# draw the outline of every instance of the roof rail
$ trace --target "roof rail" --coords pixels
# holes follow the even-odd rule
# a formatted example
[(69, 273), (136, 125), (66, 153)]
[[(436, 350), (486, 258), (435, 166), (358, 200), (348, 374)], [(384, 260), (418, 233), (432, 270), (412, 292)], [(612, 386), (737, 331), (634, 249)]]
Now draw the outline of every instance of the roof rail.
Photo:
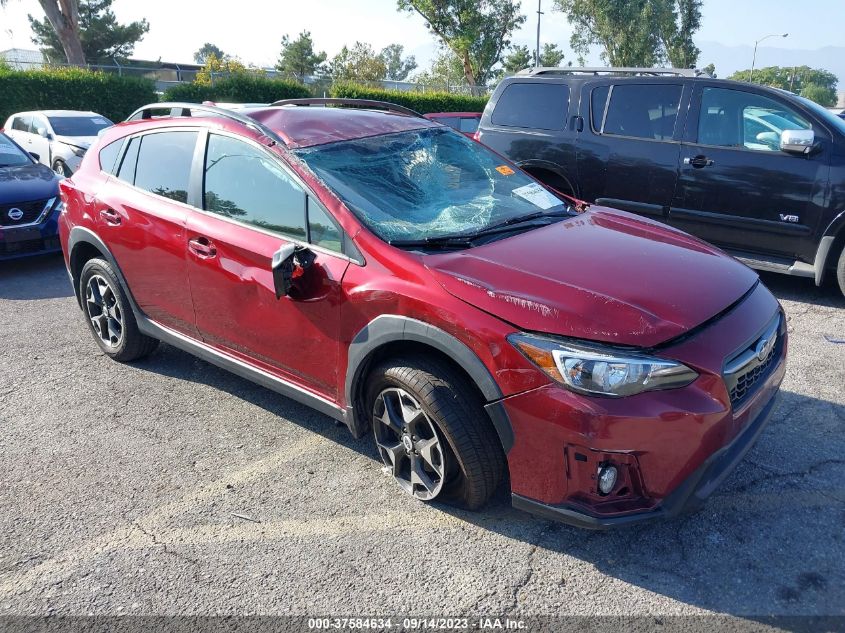
[[(158, 110), (171, 110), (170, 116), (181, 117), (191, 117), (193, 112), (209, 114), (238, 122), (262, 134), (275, 143), (286, 145), (282, 138), (274, 131), (260, 122), (252, 118), (234, 111), (212, 105), (181, 102), (164, 102), (150, 104), (140, 107), (128, 117), (126, 121), (144, 120), (152, 118), (152, 112)], [(173, 112), (182, 110), (178, 115)]]
[(288, 99), (276, 101), (270, 105), (275, 106), (282, 106), (286, 105), (307, 106), (317, 105), (382, 109), (406, 115), (420, 118), (424, 118), (423, 115), (409, 108), (388, 102), (362, 99), (342, 98), (305, 98), (301, 99)]
[(589, 74), (597, 76), (602, 74), (617, 75), (639, 75), (654, 76), (667, 75), (685, 77), (696, 77), (708, 74), (703, 71), (692, 68), (656, 68), (634, 67), (537, 67), (524, 69), (515, 74), (522, 76), (531, 76), (561, 74)]

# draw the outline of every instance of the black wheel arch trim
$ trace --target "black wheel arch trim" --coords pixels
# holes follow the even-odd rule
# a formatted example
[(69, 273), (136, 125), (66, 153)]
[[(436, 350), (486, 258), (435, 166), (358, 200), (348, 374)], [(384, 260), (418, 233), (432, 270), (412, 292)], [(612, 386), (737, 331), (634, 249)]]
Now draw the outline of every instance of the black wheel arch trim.
[(466, 345), (444, 330), (419, 320), (397, 315), (380, 315), (361, 329), (352, 340), (349, 347), (345, 387), (347, 409), (346, 422), (355, 437), (363, 436), (369, 427), (365, 412), (355, 410), (363, 377), (373, 353), (387, 344), (405, 341), (425, 344), (448, 357), (465, 371), (474, 382), (486, 402), (485, 408), (507, 455), (514, 442), (513, 431), (507, 414), (501, 401), (504, 396), (490, 372), (477, 355)]
[(78, 254), (77, 247), (84, 244), (96, 248), (108, 262), (116, 274), (124, 292), (130, 303), (136, 319), (142, 315), (128, 285), (120, 267), (111, 252), (99, 236), (91, 230), (84, 227), (77, 226), (71, 229), (68, 239), (68, 249), (70, 267), (68, 271), (72, 281), (74, 293), (81, 308), (81, 298), (79, 292), (79, 279), (75, 271), (76, 267), (76, 258)]
[(555, 163), (547, 161), (535, 159), (529, 159), (520, 161), (513, 161), (522, 169), (533, 175), (533, 170), (542, 170), (550, 173), (564, 180), (570, 188), (573, 195), (577, 195), (577, 187), (576, 183), (569, 175), (567, 171)]

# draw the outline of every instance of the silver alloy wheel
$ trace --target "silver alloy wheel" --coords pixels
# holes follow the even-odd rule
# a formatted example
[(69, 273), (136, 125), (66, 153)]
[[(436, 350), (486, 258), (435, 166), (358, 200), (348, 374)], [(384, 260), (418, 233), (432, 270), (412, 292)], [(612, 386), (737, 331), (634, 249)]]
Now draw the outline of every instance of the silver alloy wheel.
[(386, 388), (375, 399), (373, 414), (373, 429), (379, 453), (393, 477), (406, 492), (423, 501), (433, 500), (440, 492), (445, 480), (445, 456), (436, 427), (417, 400), (402, 388)]
[(88, 282), (86, 290), (86, 310), (95, 332), (100, 338), (104, 345), (113, 348), (118, 347), (123, 337), (123, 318), (117, 298), (109, 282), (100, 275), (93, 275)]

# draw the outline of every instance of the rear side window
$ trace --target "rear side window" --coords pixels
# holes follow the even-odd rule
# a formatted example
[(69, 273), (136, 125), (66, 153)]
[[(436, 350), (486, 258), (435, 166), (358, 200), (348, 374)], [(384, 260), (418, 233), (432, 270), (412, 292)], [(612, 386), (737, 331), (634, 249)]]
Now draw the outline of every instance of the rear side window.
[(492, 123), (497, 126), (531, 128), (549, 130), (564, 130), (567, 116), (569, 97), (569, 86), (562, 84), (556, 84), (533, 82), (531, 83), (512, 83), (506, 87), (497, 102), (491, 118)]
[(155, 194), (183, 203), (187, 203), (191, 166), (198, 132), (189, 131), (149, 133), (142, 137), (135, 174), (135, 186)]
[(17, 131), (28, 132), (30, 131), (31, 123), (31, 116), (21, 116), (15, 118), (12, 125), (12, 129)]
[(592, 90), (591, 95), (591, 121), (593, 131), (601, 132), (609, 90), (609, 86), (600, 86)]
[(474, 134), (477, 130), (479, 123), (479, 119), (472, 117), (465, 117), (460, 119), (459, 124), (459, 131), (463, 133)]
[(116, 175), (120, 179), (134, 185), (135, 174), (137, 162), (138, 152), (140, 145), (140, 137), (135, 137), (130, 140), (128, 147), (121, 162)]
[(267, 230), (301, 239), (306, 239), (305, 212), (305, 193), (275, 160), (263, 151), (239, 140), (224, 136), (213, 134), (209, 136), (205, 165), (204, 188), (204, 207), (207, 211)]
[(682, 85), (656, 84), (649, 85), (641, 84), (621, 84), (613, 87), (602, 133), (606, 134), (665, 141), (673, 138), (682, 90)]
[(99, 155), (100, 169), (105, 172), (110, 173), (114, 173), (115, 169), (115, 164), (119, 153), (123, 143), (123, 139), (119, 139), (105, 146), (100, 150)]

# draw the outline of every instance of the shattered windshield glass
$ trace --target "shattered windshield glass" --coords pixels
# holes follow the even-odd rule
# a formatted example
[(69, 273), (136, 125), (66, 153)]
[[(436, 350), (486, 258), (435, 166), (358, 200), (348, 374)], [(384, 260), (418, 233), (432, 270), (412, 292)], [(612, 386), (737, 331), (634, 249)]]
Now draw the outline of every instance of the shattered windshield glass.
[(334, 143), (298, 150), (297, 154), (344, 202), (373, 232), (386, 241), (419, 240), (472, 233), (525, 215), (564, 207), (565, 203), (525, 175), (511, 168), (499, 157), (481, 145), (452, 130), (428, 128)]

